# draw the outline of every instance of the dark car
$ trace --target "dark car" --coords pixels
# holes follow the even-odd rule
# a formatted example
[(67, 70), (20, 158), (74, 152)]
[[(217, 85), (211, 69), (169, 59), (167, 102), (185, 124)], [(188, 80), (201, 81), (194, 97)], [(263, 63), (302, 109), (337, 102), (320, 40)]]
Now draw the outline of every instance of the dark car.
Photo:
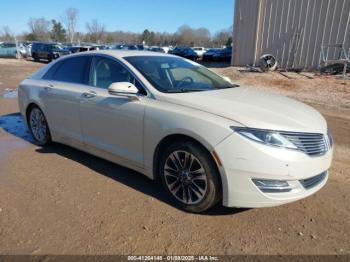
[(197, 53), (191, 48), (185, 47), (177, 47), (171, 51), (169, 51), (169, 53), (175, 55), (183, 57), (194, 61), (198, 59), (199, 57)]
[(50, 61), (51, 61), (60, 57), (61, 56), (70, 54), (71, 52), (62, 45), (55, 43), (33, 43), (31, 50), (32, 56), (32, 57), (35, 61), (39, 61), (40, 59), (44, 59)]
[(214, 48), (210, 49), (203, 54), (202, 60), (205, 61), (213, 61), (213, 56), (222, 50), (222, 49), (217, 48)]
[(176, 47), (172, 50), (169, 50), (169, 54), (180, 56), (182, 56), (182, 55), (184, 52), (185, 48), (181, 47)]
[(183, 55), (181, 56), (183, 57), (191, 60), (195, 60), (194, 61), (199, 59), (199, 57), (197, 53), (191, 48), (186, 48), (184, 51)]
[(232, 48), (230, 47), (226, 47), (228, 48), (225, 48), (221, 50), (217, 53), (213, 55), (213, 59), (214, 61), (229, 62), (231, 61), (232, 53)]
[(148, 46), (142, 44), (138, 44), (137, 46), (136, 44), (137, 49), (143, 51), (145, 51), (149, 49)]
[(149, 51), (162, 53), (166, 53), (164, 49), (160, 47), (154, 46), (152, 47), (151, 48), (150, 46)]
[(83, 49), (83, 47), (79, 46), (71, 46), (66, 48), (72, 53), (76, 53), (85, 51)]
[(130, 44), (122, 44), (114, 46), (113, 50), (114, 49), (119, 50), (139, 50), (139, 49), (136, 45)]

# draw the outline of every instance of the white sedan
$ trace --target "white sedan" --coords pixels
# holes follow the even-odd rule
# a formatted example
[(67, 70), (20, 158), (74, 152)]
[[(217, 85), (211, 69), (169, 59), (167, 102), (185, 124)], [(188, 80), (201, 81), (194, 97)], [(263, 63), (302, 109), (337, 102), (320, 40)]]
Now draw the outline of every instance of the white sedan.
[(99, 51), (66, 56), (54, 61), (20, 83), (19, 88), (19, 102), (20, 110), (33, 136), (39, 145), (43, 146), (53, 141), (63, 143), (140, 172), (152, 179), (159, 179), (175, 204), (189, 212), (203, 212), (219, 202), (225, 206), (253, 208), (275, 206), (305, 198), (322, 188), (326, 183), (333, 153), (332, 140), (325, 119), (313, 108), (288, 98), (237, 85), (194, 62), (170, 55), (139, 51)]
[(202, 47), (194, 47), (192, 48), (196, 54), (200, 57), (203, 57), (203, 54), (207, 51), (206, 48)]

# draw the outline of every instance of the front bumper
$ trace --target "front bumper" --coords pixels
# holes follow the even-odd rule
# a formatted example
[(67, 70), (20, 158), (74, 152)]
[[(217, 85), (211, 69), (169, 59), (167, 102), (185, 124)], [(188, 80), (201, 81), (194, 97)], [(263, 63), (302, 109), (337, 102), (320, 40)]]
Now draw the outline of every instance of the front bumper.
[[(277, 206), (299, 200), (309, 196), (321, 189), (326, 183), (328, 179), (328, 170), (332, 162), (333, 149), (329, 150), (325, 155), (317, 157), (311, 157), (299, 151), (273, 147), (257, 143), (249, 140), (236, 133), (235, 132), (215, 147), (215, 151), (222, 164), (219, 168), (222, 180), (223, 194), (223, 205), (231, 207), (242, 207), (253, 208)], [(288, 192), (263, 192), (253, 181), (252, 179), (286, 181), (290, 186), (291, 190)], [(323, 174), (322, 179), (310, 187), (303, 185), (304, 180), (317, 176)]]

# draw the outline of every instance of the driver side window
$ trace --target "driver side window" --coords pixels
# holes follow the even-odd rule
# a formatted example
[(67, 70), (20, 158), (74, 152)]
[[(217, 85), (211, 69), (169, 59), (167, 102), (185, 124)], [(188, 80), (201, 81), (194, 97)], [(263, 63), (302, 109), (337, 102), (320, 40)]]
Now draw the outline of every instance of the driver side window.
[(132, 83), (140, 90), (142, 89), (140, 84), (138, 82), (129, 71), (118, 62), (108, 58), (104, 57), (95, 56), (93, 59), (90, 70), (89, 85), (100, 88), (107, 89), (112, 83), (119, 82), (127, 82)]

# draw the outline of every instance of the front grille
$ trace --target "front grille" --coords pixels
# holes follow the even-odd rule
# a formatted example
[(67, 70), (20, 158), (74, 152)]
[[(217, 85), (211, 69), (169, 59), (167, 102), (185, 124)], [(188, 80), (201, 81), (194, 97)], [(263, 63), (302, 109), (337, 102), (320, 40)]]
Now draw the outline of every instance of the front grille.
[(295, 145), (298, 149), (299, 150), (305, 153), (310, 156), (320, 156), (326, 154), (326, 153), (329, 149), (330, 145), (329, 146), (328, 138), (322, 134), (306, 133), (283, 132), (282, 132), (278, 132), (282, 135)]
[(302, 184), (305, 189), (310, 189), (316, 186), (322, 182), (326, 177), (328, 173), (327, 170), (319, 175), (306, 179), (302, 180), (299, 180), (301, 184)]

